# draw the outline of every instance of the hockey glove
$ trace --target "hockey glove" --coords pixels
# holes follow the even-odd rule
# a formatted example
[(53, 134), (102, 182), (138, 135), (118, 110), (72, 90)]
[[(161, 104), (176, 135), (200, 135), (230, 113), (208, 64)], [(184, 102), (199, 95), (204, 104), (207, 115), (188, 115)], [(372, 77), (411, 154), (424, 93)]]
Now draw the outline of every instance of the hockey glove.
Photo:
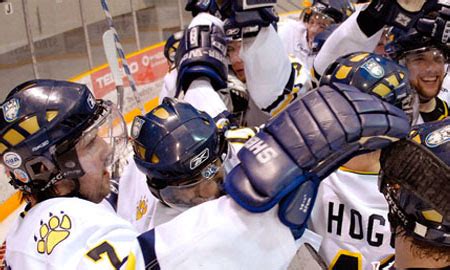
[(372, 95), (364, 93), (354, 87), (336, 83), (333, 87), (323, 86), (310, 92), (293, 103), (284, 111), (268, 122), (265, 128), (246, 143), (244, 147), (238, 154), (241, 164), (231, 171), (225, 181), (225, 187), (229, 195), (241, 206), (251, 212), (262, 212), (271, 209), (275, 204), (280, 203), (279, 214), (280, 220), (292, 229), (296, 237), (302, 234), (313, 206), (319, 182), (340, 166), (356, 155), (385, 147), (396, 139), (406, 137), (410, 128), (408, 118), (404, 112)]
[(450, 46), (450, 2), (448, 1), (438, 0), (436, 6), (435, 6), (438, 11), (438, 16), (432, 19), (430, 18), (420, 18), (416, 25), (416, 29), (421, 33), (426, 36), (428, 36), (432, 38), (441, 44), (448, 47)]
[(279, 19), (274, 9), (277, 0), (223, 0), (219, 2), (218, 0), (220, 12), (224, 20), (224, 28), (226, 36), (232, 39), (239, 39), (243, 37), (247, 37), (256, 36), (262, 27), (266, 27), (277, 22)]
[(197, 16), (199, 13), (203, 12), (207, 12), (215, 16), (218, 11), (217, 5), (215, 0), (188, 0), (185, 7), (185, 10), (191, 12), (193, 17)]
[(423, 14), (428, 11), (431, 4), (427, 3), (421, 3), (421, 1), (401, 1), (385, 0), (372, 0), (367, 8), (358, 15), (358, 23), (362, 31), (369, 37), (371, 36), (380, 30), (386, 25), (394, 26), (401, 29), (406, 30), (414, 26), (419, 17)]
[(185, 34), (181, 40), (176, 55), (176, 65), (178, 68), (176, 98), (182, 92), (187, 90), (192, 82), (201, 77), (205, 77), (209, 79), (214, 89), (217, 90), (227, 87), (228, 67), (226, 57), (226, 43), (223, 31), (214, 24), (210, 26), (206, 25), (199, 25), (185, 30)]

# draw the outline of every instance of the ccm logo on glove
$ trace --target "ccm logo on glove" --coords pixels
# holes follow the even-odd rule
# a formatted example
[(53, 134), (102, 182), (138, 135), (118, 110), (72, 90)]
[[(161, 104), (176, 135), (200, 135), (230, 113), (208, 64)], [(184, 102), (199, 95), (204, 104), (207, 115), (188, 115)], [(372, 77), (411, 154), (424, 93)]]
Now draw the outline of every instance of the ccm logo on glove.
[(250, 151), (255, 155), (258, 162), (263, 163), (269, 162), (272, 158), (276, 158), (278, 155), (278, 153), (266, 143), (259, 138), (257, 137), (253, 137), (247, 141), (244, 146), (246, 148)]

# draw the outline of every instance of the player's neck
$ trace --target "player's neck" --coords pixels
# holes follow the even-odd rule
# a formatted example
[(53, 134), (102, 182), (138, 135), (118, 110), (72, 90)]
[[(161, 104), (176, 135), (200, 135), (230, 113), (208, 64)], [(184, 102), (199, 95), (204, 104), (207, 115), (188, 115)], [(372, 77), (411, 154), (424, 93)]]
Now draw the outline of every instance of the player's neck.
[(424, 103), (420, 103), (419, 106), (419, 111), (424, 113), (431, 112), (435, 109), (436, 105), (436, 99), (434, 98)]
[(351, 170), (365, 172), (373, 172), (378, 173), (380, 170), (380, 165), (379, 160), (381, 151), (376, 151), (370, 153), (357, 156), (353, 158), (343, 165), (344, 167), (349, 169)]
[(448, 261), (446, 261), (446, 258), (438, 259), (429, 256), (429, 254), (421, 256), (420, 252), (418, 251), (418, 247), (414, 246), (409, 237), (405, 237), (397, 236), (395, 240), (395, 245), (396, 249), (395, 260), (396, 269), (448, 269)]

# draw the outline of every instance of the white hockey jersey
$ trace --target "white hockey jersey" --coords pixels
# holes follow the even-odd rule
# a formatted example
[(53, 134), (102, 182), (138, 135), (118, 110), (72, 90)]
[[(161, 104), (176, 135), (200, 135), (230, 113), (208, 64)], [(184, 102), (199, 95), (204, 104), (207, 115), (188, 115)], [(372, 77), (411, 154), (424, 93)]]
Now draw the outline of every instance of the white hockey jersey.
[(390, 226), (387, 218), (388, 206), (383, 195), (378, 191), (378, 174), (362, 174), (346, 170), (343, 167), (322, 181), (319, 190), (310, 220), (310, 229), (323, 236), (322, 244), (319, 253), (332, 270), (344, 269), (348, 270), (355, 269), (372, 269), (372, 264), (385, 264), (391, 261), (394, 250), (391, 245), (391, 237)]
[(163, 269), (285, 269), (296, 252), (294, 240), (289, 229), (280, 222), (277, 216), (277, 207), (263, 214), (252, 214), (241, 208), (229, 197), (224, 196), (219, 199), (207, 202), (188, 210), (171, 221), (141, 235), (137, 238), (137, 233), (130, 224), (100, 205), (76, 198), (62, 198), (50, 199), (36, 205), (18, 221), (7, 237), (6, 263), (12, 269), (153, 269), (147, 267), (159, 265)]
[[(107, 209), (102, 205), (75, 198), (56, 198), (47, 200), (38, 204), (19, 218), (11, 229), (6, 239), (7, 245), (5, 260), (11, 269), (97, 269), (110, 269), (119, 268), (124, 258), (128, 256), (134, 245), (139, 245), (136, 238), (138, 234), (130, 224)], [(136, 254), (136, 267), (143, 267), (143, 260), (141, 254)]]
[(147, 185), (145, 174), (138, 169), (135, 163), (132, 154), (128, 159), (128, 165), (125, 167), (123, 172), (119, 181), (117, 209), (117, 214), (124, 219), (131, 223), (137, 231), (141, 233), (149, 229), (157, 199), (152, 195)]
[(162, 89), (158, 97), (158, 104), (161, 104), (164, 97), (174, 97), (176, 94), (176, 85), (177, 75), (178, 73), (176, 69), (171, 69), (164, 77), (163, 82)]
[(442, 88), (439, 94), (438, 95), (439, 98), (443, 100), (448, 104), (450, 104), (450, 78), (447, 72), (447, 75), (445, 76)]
[(307, 70), (311, 70), (313, 66), (314, 56), (311, 49), (308, 44), (307, 37), (307, 28), (305, 23), (301, 21), (292, 19), (286, 19), (286, 20), (278, 24), (278, 33), (286, 51), (289, 55), (293, 55), (297, 58), (306, 66)]
[(161, 269), (266, 269), (270, 270), (287, 268), (297, 249), (290, 230), (280, 222), (277, 216), (278, 206), (267, 212), (258, 214), (250, 213), (243, 209), (227, 196), (223, 196), (218, 199), (203, 203), (184, 212), (169, 222), (156, 227), (155, 232), (157, 256)]
[(273, 27), (263, 27), (255, 38), (247, 38), (243, 40), (242, 48), (240, 51), (240, 56), (244, 63), (247, 84), (247, 88), (252, 99), (258, 107), (272, 116), (277, 114), (285, 108), (299, 95), (311, 89), (311, 77), (309, 71), (301, 61), (297, 58), (293, 59), (289, 57), (284, 48), (279, 36)]

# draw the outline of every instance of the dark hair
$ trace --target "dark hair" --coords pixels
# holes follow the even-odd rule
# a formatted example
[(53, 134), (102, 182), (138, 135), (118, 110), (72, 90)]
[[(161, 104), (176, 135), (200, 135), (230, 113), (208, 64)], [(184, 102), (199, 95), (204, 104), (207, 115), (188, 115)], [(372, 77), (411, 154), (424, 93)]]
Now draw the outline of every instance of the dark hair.
[(430, 258), (434, 260), (434, 261), (438, 261), (444, 259), (448, 262), (450, 262), (450, 248), (445, 246), (436, 246), (411, 236), (407, 232), (402, 226), (398, 225), (395, 229), (396, 233), (396, 237), (399, 237), (411, 242), (411, 248), (409, 251), (416, 257), (420, 259)]

